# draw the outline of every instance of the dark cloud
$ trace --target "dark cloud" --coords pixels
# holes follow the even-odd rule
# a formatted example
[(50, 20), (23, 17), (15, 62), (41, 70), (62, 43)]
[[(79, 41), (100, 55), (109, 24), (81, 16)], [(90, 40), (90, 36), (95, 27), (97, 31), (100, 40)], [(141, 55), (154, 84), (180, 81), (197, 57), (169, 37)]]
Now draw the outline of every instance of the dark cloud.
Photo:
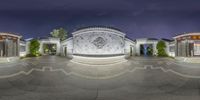
[(99, 25), (112, 26), (118, 28), (127, 33), (128, 36), (133, 39), (143, 37), (152, 37), (163, 38), (161, 37), (169, 38), (178, 34), (185, 32), (196, 32), (200, 31), (200, 6), (199, 8), (200, 0), (4, 0), (0, 0), (0, 31), (9, 32), (15, 32), (20, 33), (25, 36), (25, 38), (31, 37), (44, 36), (48, 35), (50, 31), (54, 28), (62, 27), (66, 28), (70, 32), (77, 28), (84, 26)]

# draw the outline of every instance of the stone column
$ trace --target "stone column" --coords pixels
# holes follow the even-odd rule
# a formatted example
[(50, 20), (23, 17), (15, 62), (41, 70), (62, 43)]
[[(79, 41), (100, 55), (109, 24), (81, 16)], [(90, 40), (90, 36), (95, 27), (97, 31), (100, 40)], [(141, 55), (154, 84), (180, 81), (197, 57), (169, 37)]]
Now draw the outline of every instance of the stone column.
[(60, 41), (56, 43), (56, 55), (58, 55), (62, 52), (61, 51)]
[(9, 56), (8, 55), (8, 41), (6, 37), (5, 42), (5, 57)]
[(39, 41), (40, 45), (39, 52), (42, 54), (44, 54), (43, 49), (43, 41)]
[(175, 38), (175, 56), (178, 56), (178, 42)]
[(186, 43), (186, 56), (189, 57), (190, 55), (189, 42), (187, 38)]
[(20, 40), (19, 37), (17, 40), (16, 47), (17, 47), (16, 50), (16, 56), (20, 56), (19, 55), (20, 50), (19, 52), (20, 44), (19, 46), (20, 42), (19, 44)]

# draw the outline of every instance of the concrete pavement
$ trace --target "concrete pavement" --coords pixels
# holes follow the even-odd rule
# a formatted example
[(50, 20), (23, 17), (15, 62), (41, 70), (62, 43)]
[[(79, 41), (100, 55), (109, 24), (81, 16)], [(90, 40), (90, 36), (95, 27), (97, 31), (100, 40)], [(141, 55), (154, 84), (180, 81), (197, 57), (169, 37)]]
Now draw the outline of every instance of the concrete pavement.
[(150, 58), (136, 57), (128, 59), (128, 62), (110, 66), (89, 66), (71, 63), (70, 59), (54, 56), (43, 56), (45, 57), (34, 58), (22, 60), (18, 62), (6, 64), (1, 64), (0, 71), (0, 100), (67, 100), (189, 100), (187, 99), (196, 100), (200, 100), (200, 68), (196, 67), (189, 68), (190, 66), (186, 67), (179, 64), (172, 59), (164, 58), (159, 59), (157, 58)]

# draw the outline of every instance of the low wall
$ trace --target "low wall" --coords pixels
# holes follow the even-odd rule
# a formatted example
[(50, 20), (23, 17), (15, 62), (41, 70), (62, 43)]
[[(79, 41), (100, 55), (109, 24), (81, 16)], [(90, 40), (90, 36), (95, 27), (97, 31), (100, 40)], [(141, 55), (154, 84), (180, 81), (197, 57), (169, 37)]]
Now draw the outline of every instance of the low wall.
[(6, 63), (15, 61), (19, 60), (19, 57), (0, 57), (0, 63)]
[(26, 52), (21, 52), (19, 53), (20, 57), (22, 57), (26, 56)]
[(175, 57), (176, 60), (181, 62), (192, 63), (199, 63), (200, 65), (200, 57)]

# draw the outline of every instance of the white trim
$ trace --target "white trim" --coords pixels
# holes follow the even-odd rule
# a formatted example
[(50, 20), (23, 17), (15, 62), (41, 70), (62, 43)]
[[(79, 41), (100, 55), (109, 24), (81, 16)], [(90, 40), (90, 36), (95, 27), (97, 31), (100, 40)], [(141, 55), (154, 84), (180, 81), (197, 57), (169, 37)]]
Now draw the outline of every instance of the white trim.
[(77, 36), (75, 35), (87, 33), (90, 32), (98, 31), (111, 32), (111, 33), (123, 36), (125, 36), (125, 33), (122, 32), (114, 29), (102, 27), (90, 27), (92, 28), (87, 28), (83, 29), (73, 32), (72, 31), (72, 35)]
[(21, 38), (22, 36), (17, 35), (9, 33), (0, 33), (0, 35), (7, 35), (16, 37)]
[(196, 35), (200, 35), (200, 33), (188, 33), (184, 34), (173, 37), (174, 39), (185, 36)]
[(61, 40), (61, 44), (62, 44), (68, 41), (73, 39), (73, 37), (70, 37), (66, 39), (62, 41)]
[(134, 44), (136, 44), (133, 40), (126, 38), (125, 37), (125, 41), (128, 41)]

